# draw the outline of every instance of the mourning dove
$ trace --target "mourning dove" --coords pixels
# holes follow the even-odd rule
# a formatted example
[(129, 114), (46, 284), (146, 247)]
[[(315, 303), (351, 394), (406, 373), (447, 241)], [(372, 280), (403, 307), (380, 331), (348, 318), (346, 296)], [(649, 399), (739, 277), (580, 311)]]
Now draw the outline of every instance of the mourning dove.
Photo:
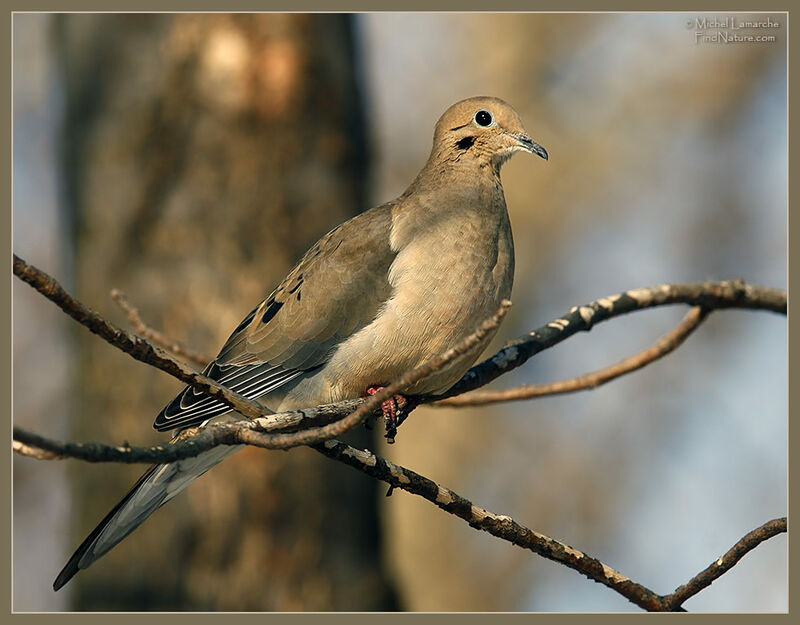
[[(454, 104), (437, 121), (430, 158), (406, 191), (399, 198), (360, 214), (325, 234), (303, 257), (281, 284), (239, 324), (214, 360), (203, 370), (206, 375), (275, 412), (314, 406), (362, 396), (384, 386), (467, 337), (510, 296), (515, 267), (512, 235), (499, 173), (502, 164), (516, 151), (526, 151), (547, 159), (547, 151), (528, 136), (517, 113), (504, 101), (491, 97), (473, 97)], [(151, 467), (83, 542), (54, 581), (56, 591), (79, 570), (88, 567), (140, 525), (155, 510), (241, 446), (219, 446), (196, 457)], [(157, 431), (175, 430), (241, 418), (225, 404), (188, 386), (158, 414), (153, 425)], [(476, 348), (406, 390), (407, 395), (444, 393), (467, 371), (491, 338), (491, 332)]]

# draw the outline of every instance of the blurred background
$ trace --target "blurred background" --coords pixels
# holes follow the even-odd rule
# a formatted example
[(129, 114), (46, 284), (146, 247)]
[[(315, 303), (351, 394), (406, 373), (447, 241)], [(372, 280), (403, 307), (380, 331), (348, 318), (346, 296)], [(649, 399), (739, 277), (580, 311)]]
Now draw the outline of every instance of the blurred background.
[[(786, 14), (770, 14), (775, 27), (735, 32), (773, 37), (771, 41), (720, 43), (718, 29), (701, 27), (702, 14), (548, 14), (182, 15), (17, 14), (13, 17), (14, 123), (14, 252), (58, 279), (88, 305), (125, 327), (125, 318), (108, 296), (112, 287), (125, 291), (148, 323), (209, 356), (316, 239), (345, 218), (400, 194), (428, 157), (434, 122), (449, 104), (472, 95), (496, 95), (515, 106), (532, 137), (548, 149), (549, 162), (517, 155), (502, 172), (517, 250), (514, 304), (493, 348), (558, 316), (570, 307), (628, 289), (668, 282), (733, 279), (782, 288), (787, 286), (787, 107)], [(210, 472), (57, 594), (50, 585), (74, 549), (145, 468), (13, 458), (13, 606), (16, 611), (107, 610), (639, 611), (615, 593), (570, 570), (480, 532), (419, 498), (386, 487), (303, 448), (276, 454), (248, 448)], [(716, 312), (678, 351), (645, 369), (588, 393), (469, 409), (419, 408), (401, 428), (396, 445), (385, 446), (379, 433), (354, 432), (349, 439), (456, 490), (477, 504), (583, 550), (659, 593), (667, 593), (707, 566), (748, 531), (787, 512), (787, 334), (785, 318), (768, 312)], [(14, 424), (58, 438), (144, 445), (164, 440), (149, 427), (156, 413), (182, 385), (123, 354), (76, 325), (24, 284), (14, 282)], [(673, 307), (616, 319), (538, 356), (491, 387), (554, 381), (600, 368), (648, 346), (680, 321), (687, 308)], [(786, 535), (763, 544), (684, 607), (693, 611), (787, 611)], [(736, 21), (767, 18), (736, 13)]]

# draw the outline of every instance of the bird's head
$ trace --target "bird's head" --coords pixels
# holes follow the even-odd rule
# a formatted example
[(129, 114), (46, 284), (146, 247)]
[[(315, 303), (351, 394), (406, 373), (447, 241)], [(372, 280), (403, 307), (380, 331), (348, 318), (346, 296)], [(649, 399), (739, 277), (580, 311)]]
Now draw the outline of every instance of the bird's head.
[(528, 135), (519, 116), (511, 106), (502, 100), (494, 97), (480, 96), (459, 101), (446, 110), (437, 123), (434, 135), (433, 153), (449, 161), (468, 162), (476, 161), (480, 165), (492, 164), (497, 169), (516, 151), (526, 151), (548, 160), (547, 151)]

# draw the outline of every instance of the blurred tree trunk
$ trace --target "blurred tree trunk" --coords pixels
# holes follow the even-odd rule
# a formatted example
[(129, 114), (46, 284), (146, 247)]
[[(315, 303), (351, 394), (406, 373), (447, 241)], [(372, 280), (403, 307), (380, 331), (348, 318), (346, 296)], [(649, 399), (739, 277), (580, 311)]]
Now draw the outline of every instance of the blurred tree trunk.
[[(75, 228), (77, 297), (124, 325), (125, 319), (108, 298), (109, 288), (123, 288), (148, 323), (212, 356), (243, 317), (266, 295), (312, 242), (337, 223), (365, 209), (365, 121), (354, 66), (352, 17), (336, 15), (158, 15), (70, 15), (59, 18), (58, 35), (66, 74), (67, 116), (63, 153)], [(281, 454), (247, 448), (207, 474), (72, 583), (75, 610), (391, 610), (397, 608), (381, 555), (375, 483), (304, 448)], [(77, 368), (81, 391), (73, 406), (73, 438), (142, 443), (164, 439), (149, 429), (155, 414), (182, 386), (164, 374), (135, 362), (83, 331)], [(109, 467), (73, 466), (75, 523), (69, 534), (75, 547), (128, 488), (144, 467)], [(355, 433), (355, 445), (370, 445), (366, 431)]]

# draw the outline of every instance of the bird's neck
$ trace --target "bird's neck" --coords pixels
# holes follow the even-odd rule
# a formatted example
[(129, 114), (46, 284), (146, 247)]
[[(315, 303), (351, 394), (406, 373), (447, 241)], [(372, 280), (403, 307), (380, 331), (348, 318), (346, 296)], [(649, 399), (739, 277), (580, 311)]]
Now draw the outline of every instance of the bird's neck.
[(500, 176), (500, 167), (502, 163), (490, 160), (480, 161), (473, 158), (465, 159), (445, 159), (436, 154), (432, 154), (427, 163), (401, 197), (406, 197), (412, 194), (425, 194), (429, 193), (439, 195), (485, 196), (489, 195), (503, 197), (503, 191)]
[(499, 175), (491, 170), (474, 172), (469, 175), (461, 175), (451, 170), (444, 170), (434, 167), (425, 167), (403, 195), (393, 202), (392, 215), (393, 220), (391, 245), (394, 250), (400, 249), (414, 240), (427, 242), (431, 233), (438, 232), (437, 228), (447, 232), (458, 231), (458, 227), (451, 229), (446, 225), (467, 222), (481, 224), (481, 238), (491, 239), (497, 231), (508, 228), (508, 215)]

